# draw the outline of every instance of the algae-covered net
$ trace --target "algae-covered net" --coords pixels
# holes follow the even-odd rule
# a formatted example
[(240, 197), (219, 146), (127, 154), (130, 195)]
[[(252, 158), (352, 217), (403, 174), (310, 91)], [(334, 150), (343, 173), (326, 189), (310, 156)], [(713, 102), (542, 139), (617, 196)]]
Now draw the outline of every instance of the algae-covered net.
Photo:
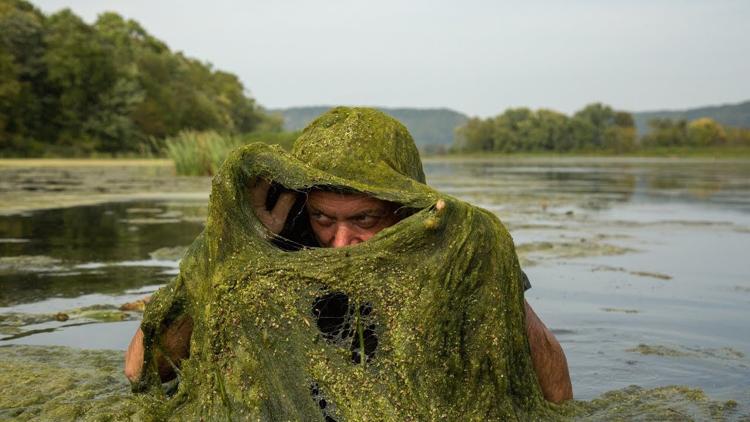
[[(159, 383), (154, 358), (161, 329), (186, 313), (194, 320), (190, 357), (181, 364), (177, 394), (160, 402), (158, 413), (179, 418), (220, 417), (274, 420), (447, 420), (524, 419), (550, 411), (538, 388), (525, 338), (521, 273), (511, 238), (495, 215), (433, 190), (426, 185), (416, 149), (404, 126), (375, 110), (337, 108), (321, 117), (304, 131), (291, 154), (272, 146), (253, 144), (233, 152), (214, 179), (206, 228), (184, 257), (178, 278), (156, 294), (141, 324), (146, 337), (146, 370), (138, 389), (158, 388)], [(300, 192), (298, 202), (304, 202), (304, 192), (312, 188), (345, 189), (399, 204), (410, 215), (363, 243), (338, 249), (307, 247), (297, 235), (304, 231), (304, 219), (293, 207), (284, 232), (275, 239), (254, 214), (248, 188), (261, 179), (270, 181), (280, 190)]]

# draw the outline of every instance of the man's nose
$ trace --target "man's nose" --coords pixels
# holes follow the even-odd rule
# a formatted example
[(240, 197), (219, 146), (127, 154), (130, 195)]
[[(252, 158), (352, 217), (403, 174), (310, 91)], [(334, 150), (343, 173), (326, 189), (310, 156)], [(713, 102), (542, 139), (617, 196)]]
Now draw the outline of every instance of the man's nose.
[(355, 244), (362, 242), (361, 241), (355, 232), (346, 224), (339, 224), (336, 229), (333, 240), (331, 244), (331, 247), (335, 248), (347, 246)]

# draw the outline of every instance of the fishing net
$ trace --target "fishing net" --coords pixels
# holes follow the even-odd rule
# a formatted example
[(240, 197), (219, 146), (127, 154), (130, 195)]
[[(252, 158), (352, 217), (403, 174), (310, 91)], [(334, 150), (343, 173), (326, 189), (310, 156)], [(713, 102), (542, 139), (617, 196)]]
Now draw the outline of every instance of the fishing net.
[[(144, 374), (134, 389), (153, 392), (150, 414), (182, 419), (321, 420), (350, 421), (375, 420), (521, 420), (552, 416), (553, 407), (544, 401), (535, 377), (525, 335), (521, 273), (511, 237), (495, 215), (427, 187), (417, 151), (405, 127), (376, 110), (337, 108), (316, 119), (303, 133), (290, 154), (275, 146), (252, 144), (233, 152), (214, 179), (206, 227), (182, 259), (179, 276), (153, 296), (144, 316), (145, 350)], [(399, 205), (407, 217), (363, 243), (343, 248), (318, 248), (308, 241), (309, 229), (303, 206), (306, 193), (313, 187), (364, 193)], [(176, 393), (163, 395), (156, 360), (161, 331), (186, 314), (194, 320), (189, 357), (180, 363)], [(298, 191), (300, 196), (279, 236), (270, 234), (253, 212), (249, 188), (262, 179), (273, 182), (268, 205), (280, 191)]]

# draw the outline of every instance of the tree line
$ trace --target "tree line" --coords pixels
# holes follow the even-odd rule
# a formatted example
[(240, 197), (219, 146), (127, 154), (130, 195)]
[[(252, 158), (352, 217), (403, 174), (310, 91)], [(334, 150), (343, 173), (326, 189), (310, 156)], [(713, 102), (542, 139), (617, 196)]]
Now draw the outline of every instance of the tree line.
[(0, 156), (78, 155), (132, 153), (141, 154), (160, 151), (164, 139), (184, 130), (213, 131), (232, 134), (241, 134), (259, 130), (279, 131), (282, 121), (266, 114), (245, 91), (245, 87), (234, 74), (214, 69), (210, 65), (171, 51), (165, 43), (152, 36), (137, 23), (110, 12), (101, 14), (93, 24), (88, 24), (68, 9), (46, 16), (27, 1), (20, 0), (0, 0)]
[(636, 151), (642, 149), (666, 147), (712, 147), (729, 145), (750, 146), (750, 129), (726, 128), (710, 118), (701, 118), (690, 121), (682, 119), (654, 119), (649, 122), (649, 131), (643, 136), (638, 135), (632, 114), (628, 112), (615, 110), (607, 105), (597, 103), (588, 105), (571, 116), (548, 109), (511, 108), (499, 115), (483, 119), (474, 117), (455, 130), (454, 150), (464, 152), (534, 152), (538, 151), (559, 152), (605, 151), (619, 153)]

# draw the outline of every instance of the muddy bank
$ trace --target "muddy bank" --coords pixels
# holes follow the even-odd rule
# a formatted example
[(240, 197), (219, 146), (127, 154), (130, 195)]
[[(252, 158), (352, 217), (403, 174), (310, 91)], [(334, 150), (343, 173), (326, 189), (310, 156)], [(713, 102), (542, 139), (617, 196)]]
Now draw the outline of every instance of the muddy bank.
[(40, 209), (58, 208), (142, 199), (160, 199), (207, 198), (210, 190), (210, 177), (198, 177), (176, 176), (172, 162), (167, 160), (56, 160), (0, 160), (0, 215), (5, 215)]

